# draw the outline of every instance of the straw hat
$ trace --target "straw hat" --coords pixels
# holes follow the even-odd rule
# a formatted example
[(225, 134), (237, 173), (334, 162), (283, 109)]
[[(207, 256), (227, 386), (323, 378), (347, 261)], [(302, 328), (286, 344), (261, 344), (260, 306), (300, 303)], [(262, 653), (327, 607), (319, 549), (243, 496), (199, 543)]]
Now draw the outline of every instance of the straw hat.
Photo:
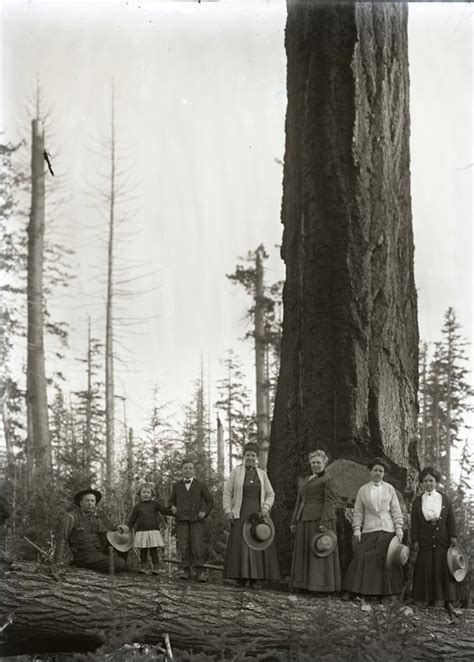
[(268, 515), (261, 517), (258, 513), (253, 513), (244, 524), (243, 529), (243, 538), (248, 547), (254, 550), (259, 551), (267, 549), (273, 541), (275, 536), (275, 527), (273, 522)]
[(107, 532), (106, 536), (109, 543), (111, 545), (117, 550), (121, 552), (128, 552), (133, 546), (133, 542), (134, 538), (132, 532), (124, 533), (117, 531), (111, 531)]
[(324, 530), (319, 532), (314, 535), (311, 541), (311, 550), (317, 557), (324, 557), (328, 556), (334, 552), (337, 546), (337, 538), (335, 533), (326, 528)]
[(409, 547), (401, 543), (396, 535), (395, 535), (390, 542), (387, 552), (386, 559), (386, 564), (387, 568), (391, 568), (393, 565), (398, 566), (404, 566), (408, 561), (410, 552)]
[(468, 570), (468, 565), (466, 553), (458, 543), (449, 547), (447, 553), (447, 560), (450, 573), (457, 582), (462, 582), (466, 575)]

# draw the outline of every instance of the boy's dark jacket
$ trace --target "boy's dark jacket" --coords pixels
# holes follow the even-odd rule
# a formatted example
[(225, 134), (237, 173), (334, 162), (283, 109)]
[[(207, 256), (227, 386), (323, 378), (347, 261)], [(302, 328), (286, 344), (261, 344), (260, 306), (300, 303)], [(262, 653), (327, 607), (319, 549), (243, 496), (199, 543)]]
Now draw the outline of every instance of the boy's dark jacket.
[(188, 491), (183, 479), (173, 484), (171, 495), (169, 501), (169, 506), (174, 505), (177, 509), (175, 516), (176, 521), (198, 521), (198, 512), (205, 512), (206, 516), (210, 514), (214, 507), (214, 500), (205, 484), (194, 478)]

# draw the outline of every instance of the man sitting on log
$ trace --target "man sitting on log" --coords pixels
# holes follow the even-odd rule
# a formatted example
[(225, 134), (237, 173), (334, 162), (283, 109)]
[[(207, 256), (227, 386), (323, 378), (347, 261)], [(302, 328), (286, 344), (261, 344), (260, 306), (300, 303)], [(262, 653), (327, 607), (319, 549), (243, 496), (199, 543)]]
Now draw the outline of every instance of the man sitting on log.
[[(55, 554), (55, 563), (63, 564), (67, 545), (68, 545), (73, 555), (73, 565), (101, 572), (106, 573), (112, 568), (114, 572), (120, 572), (126, 569), (126, 554), (118, 553), (111, 549), (109, 555), (109, 546), (106, 535), (107, 531), (114, 529), (106, 519), (96, 513), (96, 507), (102, 497), (100, 491), (90, 488), (78, 492), (74, 497), (74, 502), (78, 508), (65, 516), (58, 536)], [(126, 525), (117, 525), (116, 530), (123, 534), (127, 534), (129, 530)]]

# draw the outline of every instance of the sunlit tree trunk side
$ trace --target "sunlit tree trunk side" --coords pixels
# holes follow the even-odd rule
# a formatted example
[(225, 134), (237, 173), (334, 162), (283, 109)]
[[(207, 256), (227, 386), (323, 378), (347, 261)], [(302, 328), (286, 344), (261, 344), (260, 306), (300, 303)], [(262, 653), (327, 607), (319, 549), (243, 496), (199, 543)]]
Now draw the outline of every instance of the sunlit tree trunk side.
[(32, 156), (31, 160), (32, 182), (31, 212), (27, 231), (28, 237), (27, 311), (28, 326), (27, 333), (27, 417), (29, 478), (33, 472), (46, 478), (52, 474), (52, 455), (48, 416), (47, 385), (45, 370), (44, 335), (43, 265), (44, 257), (45, 209), (45, 174), (43, 153), (45, 149), (44, 132), (41, 121), (35, 118), (32, 122)]

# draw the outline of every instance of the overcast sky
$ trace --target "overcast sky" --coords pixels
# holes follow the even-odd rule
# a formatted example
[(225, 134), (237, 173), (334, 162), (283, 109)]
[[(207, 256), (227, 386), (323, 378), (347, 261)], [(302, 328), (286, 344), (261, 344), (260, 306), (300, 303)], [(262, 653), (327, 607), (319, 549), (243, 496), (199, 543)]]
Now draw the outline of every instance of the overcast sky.
[[(164, 399), (184, 403), (198, 374), (201, 353), (212, 382), (220, 376), (218, 359), (231, 346), (244, 358), (251, 376), (253, 357), (251, 346), (238, 340), (247, 331), (242, 321), (248, 301), (224, 276), (233, 270), (239, 257), (263, 243), (271, 254), (266, 275), (269, 282), (285, 276), (279, 256), (282, 167), (274, 159), (283, 159), (286, 100), (286, 61), (284, 48), (285, 2), (279, 0), (247, 2), (39, 2), (2, 2), (2, 126), (7, 140), (15, 141), (25, 125), (25, 105), (32, 96), (39, 76), (45, 107), (51, 110), (47, 147), (53, 155), (55, 172), (62, 177), (64, 201), (49, 231), (75, 250), (71, 263), (78, 275), (67, 296), (52, 302), (57, 315), (71, 324), (71, 357), (86, 352), (85, 326), (88, 314), (92, 317), (94, 334), (102, 338), (104, 323), (101, 276), (105, 268), (105, 247), (97, 233), (106, 226), (94, 188), (104, 186), (99, 174), (107, 171), (98, 142), (110, 136), (110, 87), (113, 78), (119, 156), (136, 198), (121, 208), (129, 224), (123, 227), (119, 249), (119, 266), (128, 266), (127, 277), (145, 275), (130, 285), (143, 293), (121, 301), (118, 313), (129, 324), (120, 335), (127, 364), (118, 369), (117, 391), (127, 393), (130, 421), (138, 431), (150, 409), (152, 384), (160, 382)], [(445, 310), (453, 305), (467, 337), (472, 340), (472, 88), (472, 7), (467, 4), (410, 4), (409, 35), (411, 118), (412, 192), (421, 337), (431, 342), (438, 339)], [(76, 387), (84, 378), (80, 365), (71, 361), (64, 370)]]

